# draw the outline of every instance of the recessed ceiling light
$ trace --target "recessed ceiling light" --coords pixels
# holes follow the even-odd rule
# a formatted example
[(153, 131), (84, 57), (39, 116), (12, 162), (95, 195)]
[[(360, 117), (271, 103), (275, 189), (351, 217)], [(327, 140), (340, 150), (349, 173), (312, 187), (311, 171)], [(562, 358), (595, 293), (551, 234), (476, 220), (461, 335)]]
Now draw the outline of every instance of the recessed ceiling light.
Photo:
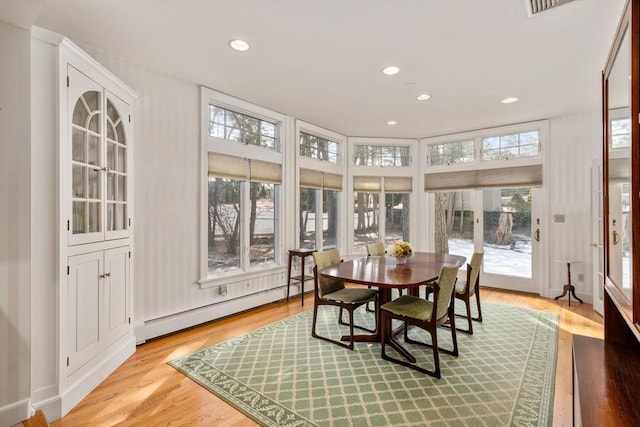
[(391, 120), (387, 122), (387, 125), (392, 126), (396, 125), (398, 122), (394, 120)]
[(381, 71), (386, 75), (393, 75), (397, 74), (400, 70), (397, 66), (387, 66)]
[(516, 97), (510, 97), (503, 99), (501, 102), (505, 104), (517, 102), (519, 99)]
[(241, 51), (245, 51), (249, 49), (250, 47), (249, 43), (243, 40), (239, 39), (234, 39), (229, 42), (229, 44), (234, 50)]
[(417, 95), (417, 100), (422, 101), (427, 100), (431, 98), (431, 96), (427, 94), (422, 94), (418, 96)]

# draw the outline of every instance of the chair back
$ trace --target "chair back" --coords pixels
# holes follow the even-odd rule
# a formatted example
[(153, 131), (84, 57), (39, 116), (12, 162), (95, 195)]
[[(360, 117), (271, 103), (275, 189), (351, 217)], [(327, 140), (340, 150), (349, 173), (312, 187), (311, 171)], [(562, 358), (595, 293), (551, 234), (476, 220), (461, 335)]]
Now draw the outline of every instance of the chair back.
[(471, 270), (467, 277), (467, 282), (466, 286), (470, 288), (470, 290), (473, 289), (478, 279), (483, 259), (484, 251), (479, 252), (475, 252), (472, 257), (470, 265), (471, 266)]
[(313, 256), (315, 264), (314, 272), (317, 291), (320, 297), (326, 294), (345, 288), (345, 284), (341, 281), (323, 278), (318, 276), (318, 271), (330, 266), (338, 264), (341, 262), (339, 251), (335, 249), (324, 251), (317, 251), (313, 253)]
[(378, 243), (374, 243), (366, 244), (366, 247), (368, 256), (380, 256), (385, 255), (386, 251), (383, 242), (376, 242)]
[(437, 293), (436, 310), (437, 310), (435, 319), (440, 319), (445, 316), (446, 316), (452, 299), (452, 295), (455, 288), (455, 284), (457, 279), (457, 274), (459, 269), (458, 265), (446, 265), (442, 267), (437, 283), (440, 291)]

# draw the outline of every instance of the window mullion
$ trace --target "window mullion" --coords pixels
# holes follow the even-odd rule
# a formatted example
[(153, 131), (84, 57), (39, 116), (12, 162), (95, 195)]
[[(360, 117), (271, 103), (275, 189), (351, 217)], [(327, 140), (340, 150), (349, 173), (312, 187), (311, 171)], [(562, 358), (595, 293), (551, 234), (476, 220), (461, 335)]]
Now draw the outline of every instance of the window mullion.
[(247, 271), (250, 265), (249, 259), (250, 243), (250, 237), (249, 233), (250, 225), (250, 180), (245, 180), (241, 182), (241, 202), (242, 204), (241, 208), (242, 216), (240, 226), (240, 239), (241, 243), (240, 256), (240, 266), (242, 270)]

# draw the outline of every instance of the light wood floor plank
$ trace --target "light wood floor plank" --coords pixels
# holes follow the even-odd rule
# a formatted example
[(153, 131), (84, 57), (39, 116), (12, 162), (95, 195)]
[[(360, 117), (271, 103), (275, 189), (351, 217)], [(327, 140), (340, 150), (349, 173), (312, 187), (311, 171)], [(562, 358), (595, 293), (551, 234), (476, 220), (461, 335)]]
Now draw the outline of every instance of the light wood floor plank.
[[(53, 427), (80, 426), (136, 425), (143, 426), (210, 426), (214, 425), (235, 426), (253, 426), (257, 424), (167, 364), (169, 360), (271, 323), (302, 311), (299, 297), (287, 302), (279, 302), (146, 343), (138, 347), (136, 353), (130, 358), (64, 418), (53, 423)], [(602, 317), (592, 310), (592, 305), (575, 303), (569, 307), (566, 300), (556, 301), (532, 295), (482, 288), (480, 301), (515, 305), (558, 313), (560, 325), (554, 406), (554, 426), (572, 426), (572, 342), (571, 333), (603, 338)], [(304, 309), (313, 308), (313, 299), (311, 293), (306, 295)]]

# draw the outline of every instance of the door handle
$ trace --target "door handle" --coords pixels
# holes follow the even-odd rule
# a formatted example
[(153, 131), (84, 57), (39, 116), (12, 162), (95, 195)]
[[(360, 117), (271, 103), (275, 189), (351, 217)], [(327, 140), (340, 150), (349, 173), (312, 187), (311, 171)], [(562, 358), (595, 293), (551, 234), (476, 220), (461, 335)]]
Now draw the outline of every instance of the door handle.
[(614, 230), (613, 233), (613, 244), (616, 245), (618, 244), (620, 240), (618, 232)]
[(534, 231), (534, 236), (535, 240), (539, 242), (540, 240), (540, 229), (536, 229), (535, 233)]

